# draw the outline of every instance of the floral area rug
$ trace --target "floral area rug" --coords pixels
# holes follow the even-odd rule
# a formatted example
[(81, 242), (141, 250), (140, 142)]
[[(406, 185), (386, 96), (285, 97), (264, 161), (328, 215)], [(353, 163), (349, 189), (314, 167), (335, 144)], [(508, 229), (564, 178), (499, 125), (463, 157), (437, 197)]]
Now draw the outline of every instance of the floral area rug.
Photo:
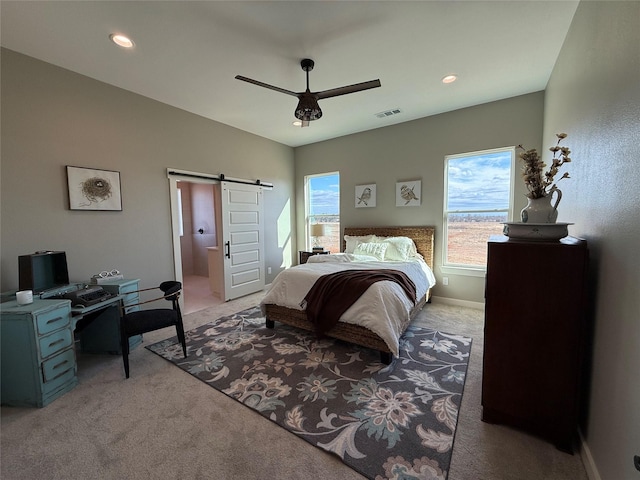
[(183, 358), (181, 347), (175, 337), (146, 347), (196, 377), (321, 449), (337, 454), (344, 463), (370, 479), (446, 479), (448, 471), (472, 339), (411, 325), (401, 340), (401, 355), (388, 366), (380, 363), (378, 352), (331, 339), (317, 339), (314, 334), (277, 323), (274, 329), (268, 329), (258, 306), (199, 327), (187, 333), (188, 358)]

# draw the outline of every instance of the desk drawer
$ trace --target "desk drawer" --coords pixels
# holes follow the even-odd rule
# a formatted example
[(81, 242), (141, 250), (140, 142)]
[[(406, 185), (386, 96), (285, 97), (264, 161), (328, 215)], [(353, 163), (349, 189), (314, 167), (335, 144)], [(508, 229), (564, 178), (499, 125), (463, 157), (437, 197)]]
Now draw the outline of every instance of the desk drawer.
[(125, 312), (125, 314), (131, 313), (132, 312), (141, 310), (140, 306), (138, 305), (134, 305), (136, 306), (125, 306), (124, 310)]
[(73, 337), (71, 329), (67, 328), (39, 338), (40, 350), (40, 355), (42, 359), (46, 358), (72, 345), (73, 341)]
[(51, 311), (40, 313), (35, 316), (35, 321), (38, 335), (43, 335), (54, 331), (69, 325), (70, 321), (70, 306), (66, 305), (61, 305), (61, 306)]
[(56, 377), (49, 381), (42, 383), (42, 396), (43, 406), (75, 386), (78, 382), (76, 375), (76, 368), (73, 367), (58, 373)]
[(74, 349), (70, 348), (55, 356), (43, 362), (42, 366), (43, 382), (51, 382), (59, 378), (67, 376), (70, 369), (74, 374), (76, 365), (75, 358), (75, 354)]
[(124, 306), (139, 302), (139, 294), (137, 293), (131, 293), (127, 294), (121, 294), (122, 296), (122, 302)]
[(130, 282), (130, 283), (123, 285), (122, 284), (119, 288), (119, 294), (124, 295), (128, 293), (137, 291), (138, 289), (138, 283), (136, 282)]

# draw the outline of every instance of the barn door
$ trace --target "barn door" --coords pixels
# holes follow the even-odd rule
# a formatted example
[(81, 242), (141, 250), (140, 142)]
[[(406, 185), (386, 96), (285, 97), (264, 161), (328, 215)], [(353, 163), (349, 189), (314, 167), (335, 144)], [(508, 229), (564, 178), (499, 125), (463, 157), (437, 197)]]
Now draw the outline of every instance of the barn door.
[(224, 300), (227, 301), (262, 290), (265, 284), (264, 274), (263, 207), (263, 190), (261, 186), (221, 181), (221, 197), (224, 279)]

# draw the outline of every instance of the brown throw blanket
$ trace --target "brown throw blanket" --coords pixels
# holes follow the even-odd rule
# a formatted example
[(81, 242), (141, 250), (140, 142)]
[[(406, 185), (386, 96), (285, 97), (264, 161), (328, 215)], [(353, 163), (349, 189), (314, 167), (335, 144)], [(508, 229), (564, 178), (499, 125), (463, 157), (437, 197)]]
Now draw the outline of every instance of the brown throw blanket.
[(345, 311), (374, 283), (380, 281), (393, 281), (401, 286), (414, 305), (416, 301), (416, 286), (405, 273), (395, 270), (373, 269), (371, 270), (350, 270), (338, 272), (321, 276), (314, 284), (305, 297), (300, 306), (306, 307), (307, 318), (315, 325), (316, 334), (321, 335), (333, 328)]

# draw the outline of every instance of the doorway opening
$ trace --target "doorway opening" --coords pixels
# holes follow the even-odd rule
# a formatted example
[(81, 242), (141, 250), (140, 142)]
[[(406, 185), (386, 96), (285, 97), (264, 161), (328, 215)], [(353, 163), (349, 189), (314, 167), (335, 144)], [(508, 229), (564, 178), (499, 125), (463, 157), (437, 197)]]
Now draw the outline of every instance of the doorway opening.
[(216, 210), (215, 184), (186, 181), (177, 181), (177, 191), (180, 240), (180, 252), (184, 305), (183, 309), (185, 314), (190, 313), (223, 303), (222, 298), (214, 293), (212, 286), (212, 276), (222, 272), (211, 272), (212, 265), (208, 258), (212, 249), (217, 251), (219, 244), (219, 231)]
[(218, 251), (220, 229), (218, 218), (215, 189), (219, 187), (216, 179), (203, 177), (194, 179), (170, 177), (169, 186), (171, 201), (171, 219), (173, 230), (173, 242), (175, 278), (183, 284), (182, 309), (185, 314), (194, 312), (223, 303), (223, 299), (213, 292), (211, 279), (215, 275), (223, 276), (223, 271), (212, 271), (209, 260), (210, 250)]

